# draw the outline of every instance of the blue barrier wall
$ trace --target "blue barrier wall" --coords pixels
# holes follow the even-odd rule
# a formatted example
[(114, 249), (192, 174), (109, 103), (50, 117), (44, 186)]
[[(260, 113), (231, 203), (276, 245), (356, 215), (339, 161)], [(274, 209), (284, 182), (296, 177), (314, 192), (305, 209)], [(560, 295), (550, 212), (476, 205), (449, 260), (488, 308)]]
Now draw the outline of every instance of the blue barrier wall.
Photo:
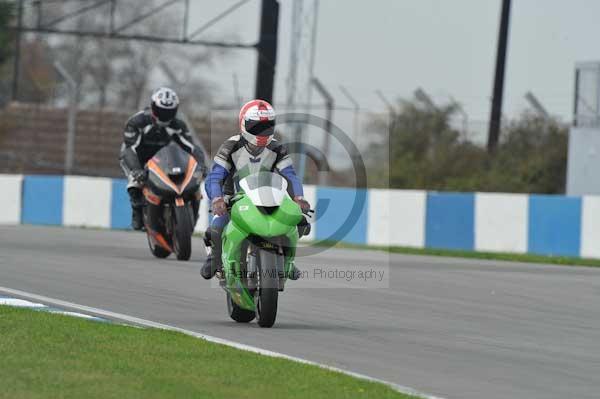
[(570, 197), (542, 195), (530, 195), (529, 200), (529, 211), (528, 252), (532, 253), (571, 256), (579, 256), (581, 244), (580, 234), (581, 230), (581, 199), (577, 197)]
[(317, 219), (316, 240), (336, 240), (359, 244), (363, 244), (367, 242), (367, 220), (368, 198), (367, 190), (342, 188), (317, 188), (317, 198), (316, 211)]
[[(579, 256), (600, 256), (600, 241), (600, 224), (595, 221), (600, 216), (600, 197), (569, 197), (553, 195), (508, 196), (503, 194), (452, 193), (422, 192), (418, 193), (396, 190), (394, 195), (387, 195), (386, 190), (373, 191), (347, 188), (309, 187), (314, 193), (310, 200), (316, 209), (316, 218), (312, 221), (316, 240), (336, 240), (358, 244), (373, 244), (370, 240), (377, 240), (376, 245), (386, 245), (386, 237), (392, 242), (393, 235), (406, 223), (419, 228), (401, 230), (419, 236), (412, 240), (402, 239), (418, 247), (473, 250), (477, 241), (486, 248), (518, 248), (518, 252), (552, 255)], [(14, 178), (4, 177), (1, 189), (14, 193), (11, 197), (21, 201), (20, 206), (7, 209), (1, 220), (5, 223), (14, 223), (18, 220), (27, 224), (84, 226), (99, 218), (87, 217), (86, 212), (96, 212), (93, 216), (110, 214), (110, 221), (102, 221), (101, 225), (117, 229), (126, 229), (130, 227), (131, 213), (125, 179), (113, 179), (108, 186), (106, 180), (89, 178), (70, 178), (66, 185), (63, 176), (29, 176)], [(110, 198), (110, 202), (98, 201), (96, 205), (77, 207), (83, 194)], [(62, 210), (68, 202), (67, 215)], [(500, 223), (502, 228), (496, 235)]]
[(62, 225), (63, 219), (63, 176), (26, 176), (23, 181), (22, 212), (22, 223), (29, 224), (56, 225)]
[(425, 243), (426, 247), (435, 248), (442, 248), (462, 250), (474, 250), (474, 215), (475, 209), (474, 205), (475, 197), (473, 194), (452, 193), (428, 193), (427, 199), (426, 216), (426, 236)]
[(112, 183), (111, 202), (111, 219), (110, 224), (112, 229), (126, 229), (130, 227), (131, 221), (131, 208), (129, 198), (127, 191), (127, 181), (124, 179), (113, 179)]

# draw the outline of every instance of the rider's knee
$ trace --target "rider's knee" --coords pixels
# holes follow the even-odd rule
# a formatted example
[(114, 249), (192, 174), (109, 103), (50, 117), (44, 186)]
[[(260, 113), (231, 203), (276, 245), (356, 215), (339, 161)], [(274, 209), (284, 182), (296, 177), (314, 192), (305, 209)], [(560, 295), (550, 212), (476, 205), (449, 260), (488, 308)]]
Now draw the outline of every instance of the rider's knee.
[(144, 205), (144, 199), (143, 194), (141, 189), (136, 187), (128, 187), (127, 191), (130, 197), (130, 201), (133, 207), (140, 207)]
[(229, 215), (225, 215), (221, 216), (217, 216), (213, 217), (211, 224), (211, 227), (213, 230), (222, 232), (226, 225), (229, 221)]
[(136, 180), (129, 174), (127, 177), (128, 181), (127, 188), (128, 190), (133, 188), (141, 190), (143, 188), (143, 184)]

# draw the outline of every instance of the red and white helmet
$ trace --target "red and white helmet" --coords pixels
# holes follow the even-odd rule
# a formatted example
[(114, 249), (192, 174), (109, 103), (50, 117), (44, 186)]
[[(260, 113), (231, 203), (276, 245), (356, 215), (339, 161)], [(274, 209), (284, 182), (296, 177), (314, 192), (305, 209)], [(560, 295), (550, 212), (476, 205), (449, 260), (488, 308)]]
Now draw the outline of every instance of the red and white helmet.
[(239, 116), (240, 129), (243, 137), (250, 143), (257, 146), (265, 147), (272, 141), (274, 132), (275, 120), (275, 112), (271, 104), (263, 100), (257, 99), (248, 102), (242, 107)]

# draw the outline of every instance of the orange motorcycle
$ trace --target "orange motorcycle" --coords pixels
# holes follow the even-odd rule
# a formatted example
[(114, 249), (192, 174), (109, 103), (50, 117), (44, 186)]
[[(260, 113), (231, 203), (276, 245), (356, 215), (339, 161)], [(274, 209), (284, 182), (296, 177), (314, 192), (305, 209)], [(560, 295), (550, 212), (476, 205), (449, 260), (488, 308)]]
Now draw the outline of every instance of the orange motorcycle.
[(178, 260), (189, 260), (191, 253), (191, 240), (196, 222), (197, 208), (201, 199), (200, 188), (202, 174), (201, 167), (194, 158), (177, 144), (173, 142), (157, 152), (146, 164), (147, 177), (145, 186), (143, 190), (146, 203), (144, 207), (144, 218), (149, 248), (153, 255), (158, 258), (165, 258), (174, 252)]

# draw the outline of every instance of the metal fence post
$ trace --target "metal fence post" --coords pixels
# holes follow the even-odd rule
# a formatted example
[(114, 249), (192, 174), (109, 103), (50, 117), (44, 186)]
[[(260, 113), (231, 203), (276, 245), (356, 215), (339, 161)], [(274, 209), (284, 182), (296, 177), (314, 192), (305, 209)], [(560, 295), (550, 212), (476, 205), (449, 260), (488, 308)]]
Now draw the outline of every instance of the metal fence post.
[[(324, 155), (325, 159), (328, 159), (330, 150), (330, 145), (332, 130), (332, 123), (334, 103), (334, 98), (327, 90), (323, 85), (317, 77), (313, 77), (311, 82), (317, 90), (325, 100), (326, 104), (326, 117), (325, 134), (323, 146), (322, 151)], [(328, 183), (328, 176), (320, 172), (318, 180), (318, 184), (321, 186), (326, 186)]]
[(65, 174), (71, 174), (73, 170), (74, 158), (74, 151), (76, 132), (76, 127), (77, 105), (76, 99), (77, 93), (77, 85), (74, 79), (58, 61), (53, 63), (57, 71), (66, 82), (69, 88), (69, 101), (68, 120), (67, 137), (65, 150), (64, 169)]

